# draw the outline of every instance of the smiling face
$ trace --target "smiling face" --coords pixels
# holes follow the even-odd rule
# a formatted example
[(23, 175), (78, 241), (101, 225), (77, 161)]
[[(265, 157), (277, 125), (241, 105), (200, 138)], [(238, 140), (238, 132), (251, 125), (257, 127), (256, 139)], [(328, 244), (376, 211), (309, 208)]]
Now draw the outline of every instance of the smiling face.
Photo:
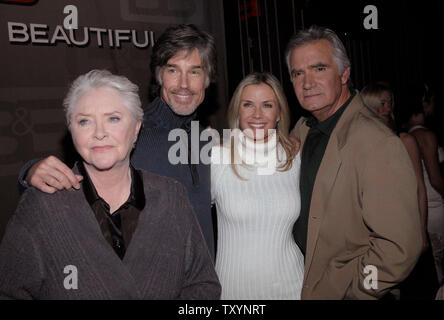
[(325, 120), (337, 111), (347, 100), (350, 96), (350, 92), (347, 88), (347, 83), (349, 76), (350, 68), (347, 68), (342, 75), (339, 72), (338, 67), (333, 58), (333, 48), (327, 40), (317, 40), (293, 49), (290, 59), (291, 80), (298, 100), (302, 107), (308, 111), (320, 121)]
[(191, 115), (203, 101), (205, 96), (206, 80), (206, 76), (198, 49), (194, 49), (191, 51), (181, 51), (170, 59), (168, 61), (161, 72), (161, 97), (165, 103), (167, 103), (176, 114), (181, 115)]
[(239, 126), (241, 130), (246, 130), (245, 132), (247, 136), (252, 133), (255, 140), (266, 142), (268, 139), (268, 129), (275, 129), (280, 118), (280, 110), (277, 98), (272, 88), (266, 84), (262, 83), (257, 85), (248, 85), (244, 87), (240, 98), (239, 115)]
[(104, 87), (90, 89), (82, 95), (77, 101), (70, 119), (70, 129), (74, 145), (82, 158), (89, 169), (101, 171), (108, 170), (120, 166), (129, 166), (129, 158), (132, 147), (137, 138), (141, 125), (141, 121), (136, 121), (133, 114), (124, 104), (122, 99), (117, 91), (113, 89)]

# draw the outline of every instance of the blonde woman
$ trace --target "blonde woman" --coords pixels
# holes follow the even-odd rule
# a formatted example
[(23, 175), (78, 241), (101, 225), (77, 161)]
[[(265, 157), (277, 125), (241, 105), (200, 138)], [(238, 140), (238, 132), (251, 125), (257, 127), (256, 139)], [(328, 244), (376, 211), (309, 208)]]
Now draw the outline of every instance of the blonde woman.
[(228, 116), (232, 137), (222, 145), (213, 148), (211, 171), (212, 199), (216, 206), (218, 221), (218, 247), (216, 259), (216, 268), (222, 287), (222, 299), (300, 299), (300, 295), (304, 271), (304, 257), (292, 237), (292, 227), (299, 215), (300, 207), (299, 177), (300, 157), (289, 137), (289, 111), (287, 102), (279, 81), (269, 73), (252, 73), (242, 80), (235, 91), (229, 106)]
[[(397, 133), (393, 112), (394, 102), (394, 96), (392, 91), (386, 83), (379, 83), (368, 85), (362, 90), (361, 95), (365, 105), (379, 116), (383, 122), (387, 126)], [(427, 222), (427, 195), (424, 180), (419, 147), (414, 137), (408, 133), (400, 132), (399, 136), (409, 154), (418, 182), (418, 197), (421, 221), (423, 240), (423, 251), (428, 247)]]
[[(421, 157), (421, 149), (413, 134), (400, 132), (399, 136), (405, 147), (410, 157), (418, 182), (418, 192), (419, 210), (421, 221), (423, 245), (423, 251), (414, 269), (404, 282), (399, 286), (400, 292), (400, 299), (434, 299), (438, 286), (438, 280), (437, 275), (434, 269), (432, 252), (429, 245), (428, 225), (430, 225), (430, 220), (428, 216), (429, 209), (428, 204), (427, 186), (423, 172)], [(394, 115), (393, 116), (394, 97), (393, 93), (389, 86), (383, 83), (377, 83), (366, 86), (360, 93), (365, 105), (379, 115), (383, 123), (389, 127), (395, 132), (397, 132)]]

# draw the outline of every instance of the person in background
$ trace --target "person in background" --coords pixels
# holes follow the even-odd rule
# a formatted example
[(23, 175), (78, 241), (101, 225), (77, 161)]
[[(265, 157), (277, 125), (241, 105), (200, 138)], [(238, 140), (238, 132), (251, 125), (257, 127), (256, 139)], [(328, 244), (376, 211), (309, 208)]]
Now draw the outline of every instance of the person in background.
[(124, 77), (114, 75), (105, 70), (92, 70), (74, 81), (64, 101), (66, 119), (75, 147), (82, 159), (74, 166), (73, 173), (82, 175), (83, 179), (79, 189), (60, 190), (51, 195), (32, 188), (25, 191), (15, 213), (8, 224), (4, 238), (0, 246), (0, 297), (12, 299), (219, 299), (221, 288), (207, 247), (183, 185), (172, 179), (137, 169), (130, 165), (130, 153), (136, 142), (143, 118), (137, 86)]
[(423, 239), (423, 252), (428, 247), (427, 222), (427, 196), (425, 187), (420, 154), (418, 145), (415, 138), (410, 134), (398, 131), (393, 111), (394, 105), (394, 95), (390, 87), (383, 83), (375, 83), (364, 87), (360, 93), (365, 105), (379, 116), (385, 125), (392, 129), (394, 133), (398, 135), (403, 143), (410, 157), (414, 169), (418, 184), (418, 197)]
[(439, 283), (443, 283), (444, 231), (444, 205), (443, 201), (444, 193), (444, 180), (440, 172), (438, 146), (437, 138), (435, 134), (424, 126), (425, 122), (424, 99), (424, 86), (412, 86), (406, 93), (406, 104), (403, 108), (403, 113), (405, 118), (408, 131), (417, 140), (422, 159), (424, 180), (427, 192), (428, 206), (428, 231), (435, 260)]
[(438, 300), (444, 300), (444, 283), (439, 289), (436, 295), (435, 299)]
[[(215, 247), (213, 225), (211, 210), (210, 179), (210, 165), (202, 162), (192, 163), (191, 159), (199, 159), (200, 151), (205, 142), (193, 141), (199, 144), (198, 148), (191, 148), (191, 123), (196, 117), (196, 109), (203, 103), (205, 96), (205, 90), (215, 78), (216, 70), (216, 53), (214, 40), (212, 36), (193, 25), (172, 25), (156, 40), (151, 57), (151, 72), (156, 81), (153, 90), (157, 93), (157, 97), (147, 106), (139, 139), (132, 156), (131, 161), (134, 166), (160, 175), (171, 177), (180, 182), (185, 186), (201, 227), (211, 254), (214, 258)], [(53, 155), (42, 160), (38, 159), (27, 163), (19, 175), (19, 182), (25, 187), (31, 185), (44, 192), (52, 193), (57, 190), (79, 188), (79, 182), (83, 176), (76, 175), (62, 162)], [(180, 150), (187, 150), (187, 163), (172, 163), (168, 157), (170, 148), (176, 143), (180, 144)], [(185, 131), (189, 140), (169, 141), (168, 136), (171, 131), (179, 128)], [(204, 128), (198, 126), (200, 133)]]
[(427, 230), (428, 211), (426, 187), (425, 187), (421, 157), (418, 145), (415, 138), (411, 134), (404, 132), (400, 132), (397, 127), (394, 115), (394, 94), (391, 88), (386, 83), (378, 82), (367, 86), (360, 92), (364, 103), (368, 108), (376, 113), (387, 126), (393, 130), (393, 132), (399, 136), (409, 155), (415, 172), (418, 184), (418, 201), (421, 224), (423, 247), (422, 253), (415, 267), (411, 273), (399, 286), (400, 294), (393, 290), (394, 296), (400, 299), (434, 299), (438, 286), (438, 280), (434, 264), (433, 255), (430, 246), (429, 236)]
[(432, 86), (424, 84), (424, 92), (423, 103), (425, 118), (425, 122), (424, 126), (433, 132), (437, 137), (439, 161), (440, 161), (441, 176), (444, 176), (444, 129), (442, 124), (443, 118), (443, 111), (441, 105), (440, 97)]
[(224, 145), (212, 147), (211, 175), (212, 198), (216, 206), (218, 223), (218, 248), (216, 260), (216, 270), (222, 285), (222, 299), (236, 300), (241, 299), (300, 299), (303, 277), (303, 255), (292, 237), (292, 227), (299, 215), (300, 206), (299, 179), (300, 156), (289, 136), (290, 114), (287, 102), (279, 81), (270, 73), (252, 73), (244, 78), (235, 90), (228, 109), (229, 126), (233, 133), (233, 141), (227, 140)]
[(379, 82), (368, 85), (361, 90), (361, 95), (366, 106), (371, 110), (377, 114), (386, 125), (396, 133), (397, 133), (397, 128), (396, 123), (393, 112), (394, 108), (394, 96), (393, 92), (388, 84), (384, 82)]

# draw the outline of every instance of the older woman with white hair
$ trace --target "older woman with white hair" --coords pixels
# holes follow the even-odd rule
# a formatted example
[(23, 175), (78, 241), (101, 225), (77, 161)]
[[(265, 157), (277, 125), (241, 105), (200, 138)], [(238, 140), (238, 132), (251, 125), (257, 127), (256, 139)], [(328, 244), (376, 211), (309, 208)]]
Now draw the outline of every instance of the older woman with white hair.
[(124, 77), (115, 75), (105, 70), (92, 70), (74, 81), (64, 102), (67, 121), (75, 147), (83, 160), (76, 163), (74, 171), (84, 177), (81, 188), (58, 191), (52, 196), (31, 188), (24, 193), (16, 211), (9, 223), (0, 248), (0, 297), (15, 299), (219, 299), (220, 285), (200, 229), (183, 186), (174, 180), (133, 168), (130, 164), (130, 153), (136, 141), (142, 122), (143, 114), (137, 86)]

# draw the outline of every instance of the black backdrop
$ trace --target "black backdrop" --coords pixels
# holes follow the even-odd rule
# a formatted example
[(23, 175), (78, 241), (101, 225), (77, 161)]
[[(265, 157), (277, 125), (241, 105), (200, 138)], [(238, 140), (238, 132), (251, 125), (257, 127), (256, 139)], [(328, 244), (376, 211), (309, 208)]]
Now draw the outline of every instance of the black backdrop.
[[(425, 82), (433, 86), (440, 93), (443, 87), (442, 75), (444, 71), (443, 65), (444, 17), (444, 0), (405, 1), (399, 0), (337, 0), (333, 1), (321, 0), (233, 0), (224, 2), (225, 20), (231, 16), (230, 23), (225, 23), (226, 45), (230, 52), (227, 56), (229, 75), (229, 95), (233, 92), (237, 84), (245, 73), (256, 71), (270, 71), (282, 81), (293, 113), (293, 124), (302, 113), (292, 89), (284, 59), (285, 46), (294, 31), (314, 24), (330, 28), (337, 32), (347, 48), (352, 64), (351, 75), (354, 86), (359, 90), (372, 81), (388, 81), (395, 90), (395, 107), (400, 109), (405, 102), (403, 93), (414, 82)], [(378, 11), (378, 29), (365, 30), (363, 23), (366, 16), (363, 9), (368, 5), (374, 5)]]

